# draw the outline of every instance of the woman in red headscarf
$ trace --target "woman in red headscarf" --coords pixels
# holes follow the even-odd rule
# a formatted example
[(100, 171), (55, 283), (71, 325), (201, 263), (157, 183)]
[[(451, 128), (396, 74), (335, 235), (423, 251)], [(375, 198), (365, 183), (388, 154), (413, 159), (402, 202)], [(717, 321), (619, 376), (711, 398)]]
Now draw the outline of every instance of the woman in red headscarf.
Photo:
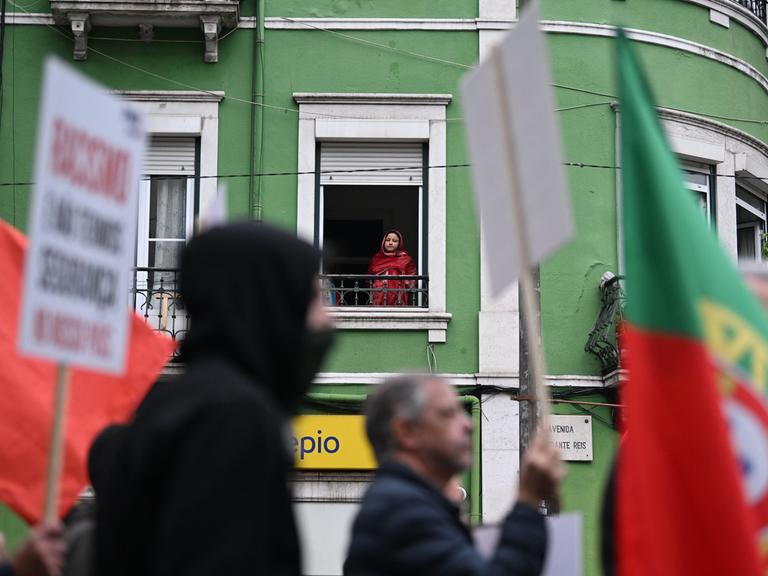
[[(404, 242), (402, 234), (396, 230), (390, 230), (384, 235), (379, 252), (372, 257), (367, 274), (381, 276), (413, 276), (417, 274), (417, 269), (413, 260), (404, 249)], [(415, 280), (377, 279), (372, 281), (372, 293), (371, 304), (379, 306), (409, 306), (409, 295), (406, 290), (411, 289), (415, 284)]]

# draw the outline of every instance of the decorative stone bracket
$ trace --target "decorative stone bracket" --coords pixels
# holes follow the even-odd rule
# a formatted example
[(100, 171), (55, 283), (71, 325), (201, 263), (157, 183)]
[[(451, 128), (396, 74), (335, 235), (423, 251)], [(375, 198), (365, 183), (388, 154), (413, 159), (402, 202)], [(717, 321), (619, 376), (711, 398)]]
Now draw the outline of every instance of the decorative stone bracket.
[(209, 63), (216, 63), (218, 60), (218, 46), (219, 32), (221, 28), (221, 16), (200, 16), (201, 26), (205, 42), (204, 62)]
[(88, 33), (91, 27), (89, 14), (85, 13), (71, 13), (67, 16), (69, 17), (70, 29), (74, 38), (74, 43), (73, 58), (79, 61), (83, 61), (87, 59), (87, 51)]

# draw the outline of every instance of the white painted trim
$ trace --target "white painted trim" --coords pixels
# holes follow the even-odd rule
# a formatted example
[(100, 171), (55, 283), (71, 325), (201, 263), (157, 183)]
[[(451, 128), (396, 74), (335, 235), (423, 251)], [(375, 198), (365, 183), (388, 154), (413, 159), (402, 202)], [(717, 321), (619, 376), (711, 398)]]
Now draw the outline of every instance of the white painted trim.
[(514, 20), (517, 16), (517, 3), (513, 0), (479, 0), (478, 5), (478, 16), (483, 19), (504, 20)]
[(374, 311), (369, 308), (356, 308), (340, 310), (332, 308), (327, 309), (337, 329), (360, 330), (377, 330), (382, 329), (405, 330), (440, 330), (445, 331), (452, 316), (450, 313), (439, 313), (416, 310), (388, 310)]
[(6, 24), (13, 25), (46, 25), (51, 26), (56, 24), (51, 13), (40, 13), (18, 12), (6, 12)]
[[(452, 94), (397, 93), (332, 93), (314, 92), (308, 93), (298, 92), (293, 94), (294, 100), (300, 105), (328, 105), (337, 104), (351, 106), (369, 104), (382, 106), (380, 105), (447, 106), (452, 101)], [(439, 111), (433, 111), (433, 115), (428, 115), (427, 119), (438, 119), (440, 115)], [(385, 119), (390, 119), (386, 116), (381, 117)], [(423, 119), (420, 115), (417, 120)]]
[(714, 9), (710, 9), (709, 14), (709, 20), (713, 23), (721, 26), (726, 28), (730, 28), (730, 17), (727, 15), (719, 11)]
[(472, 31), (477, 29), (476, 20), (472, 19), (387, 18), (304, 18), (266, 17), (265, 22), (265, 28), (276, 30), (293, 30), (302, 29), (307, 30), (313, 27), (336, 30), (430, 30), (453, 31)]
[(429, 120), (423, 120), (369, 120), (347, 119), (329, 119), (317, 118), (316, 123), (316, 138), (320, 140), (336, 139), (353, 140), (383, 140), (392, 139), (394, 133), (399, 140), (406, 140), (427, 141), (429, 137)]
[[(496, 374), (440, 373), (434, 375), (447, 379), (452, 384), (458, 386), (496, 386), (501, 388), (514, 389), (519, 388), (518, 375)], [(319, 385), (375, 385), (380, 384), (386, 379), (400, 374), (399, 372), (381, 373), (375, 373), (355, 372), (351, 373), (332, 372), (321, 372), (315, 377), (314, 384)], [(586, 375), (548, 375), (545, 379), (547, 386), (554, 388), (604, 388), (608, 384), (613, 383), (615, 373), (605, 377)]]
[[(200, 176), (216, 175), (218, 167), (218, 138), (219, 104), (225, 97), (225, 93), (221, 91), (196, 92), (192, 91), (113, 91), (113, 93), (133, 102), (147, 113), (149, 118), (148, 127), (156, 134), (176, 133), (182, 122), (188, 129), (191, 125), (190, 119), (196, 119), (199, 123), (199, 133), (185, 132), (185, 134), (200, 136)], [(210, 200), (217, 192), (217, 178), (200, 178), (199, 216), (204, 219), (206, 207), (213, 205)]]
[[(314, 243), (315, 205), (315, 179), (313, 174), (315, 167), (316, 142), (323, 136), (323, 140), (344, 140), (366, 134), (374, 122), (386, 120), (389, 124), (384, 132), (377, 123), (376, 131), (387, 139), (396, 140), (413, 137), (413, 126), (423, 122), (428, 129), (425, 140), (429, 142), (428, 166), (442, 166), (446, 164), (446, 107), (453, 97), (448, 94), (428, 94), (294, 93), (294, 99), (299, 104), (298, 171), (310, 173), (298, 175), (297, 196), (297, 234)], [(430, 283), (429, 314), (419, 311), (419, 320), (393, 317), (400, 311), (390, 312), (388, 317), (369, 311), (362, 313), (348, 312), (354, 316), (345, 317), (346, 312), (338, 312), (342, 327), (357, 329), (372, 329), (390, 326), (394, 329), (429, 329), (431, 341), (443, 341), (444, 337), (435, 332), (446, 330), (450, 314), (446, 314), (445, 280), (446, 262), (445, 250), (446, 238), (446, 177), (444, 168), (430, 168), (428, 190), (428, 233), (430, 240), (428, 247), (428, 260)], [(324, 127), (330, 125), (315, 117), (337, 116), (344, 118), (344, 131), (326, 131)]]
[(506, 31), (511, 29), (517, 21), (513, 19), (491, 19), (479, 18), (475, 21), (478, 31)]
[[(358, 385), (362, 384), (367, 385), (377, 385), (382, 383), (388, 378), (395, 377), (402, 374), (398, 372), (372, 373), (342, 373), (320, 372), (314, 379), (313, 384), (318, 385)], [(446, 379), (452, 384), (456, 386), (474, 386), (476, 382), (474, 374), (450, 373), (437, 373), (434, 375)]]
[(502, 394), (481, 396), (481, 470), (482, 523), (500, 523), (508, 513), (516, 498), (520, 464), (519, 417), (520, 403)]
[(225, 91), (184, 91), (162, 90), (114, 90), (110, 92), (116, 94), (126, 100), (132, 101), (155, 102), (166, 102), (170, 101), (177, 102), (221, 102), (225, 97)]
[(730, 138), (761, 152), (764, 156), (768, 157), (768, 145), (745, 132), (725, 123), (710, 119), (687, 112), (661, 107), (657, 107), (657, 111), (661, 119), (665, 121), (677, 122), (683, 124), (708, 130), (721, 134), (726, 137)]

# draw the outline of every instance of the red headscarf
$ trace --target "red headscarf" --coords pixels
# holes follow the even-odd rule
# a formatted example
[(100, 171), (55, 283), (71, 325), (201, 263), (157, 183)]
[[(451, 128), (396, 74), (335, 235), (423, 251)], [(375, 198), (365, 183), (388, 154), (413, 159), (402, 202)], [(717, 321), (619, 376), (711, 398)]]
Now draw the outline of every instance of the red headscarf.
[[(403, 235), (397, 230), (390, 230), (385, 233), (381, 243), (380, 250), (371, 259), (368, 270), (368, 274), (383, 275), (416, 275), (417, 272), (415, 264), (404, 248), (404, 242)], [(384, 247), (387, 236), (393, 233), (399, 237), (399, 244), (398, 249), (394, 252), (389, 253), (385, 252)]]
[[(382, 276), (410, 276), (418, 274), (413, 260), (404, 249), (404, 242), (402, 234), (396, 230), (391, 230), (386, 232), (383, 238), (379, 252), (372, 257), (367, 273)], [(411, 280), (377, 280), (372, 281), (373, 292), (371, 296), (371, 304), (377, 306), (409, 306), (409, 297), (405, 290), (412, 288), (415, 282)], [(400, 240), (398, 248), (395, 252), (385, 252), (384, 247), (387, 236), (392, 233), (396, 234)]]

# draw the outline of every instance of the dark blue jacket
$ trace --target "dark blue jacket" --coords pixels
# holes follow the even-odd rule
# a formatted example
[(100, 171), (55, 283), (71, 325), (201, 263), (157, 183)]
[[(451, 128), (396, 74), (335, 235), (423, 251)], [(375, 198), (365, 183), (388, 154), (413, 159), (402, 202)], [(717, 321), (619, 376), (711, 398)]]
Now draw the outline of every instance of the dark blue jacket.
[(361, 509), (354, 523), (351, 542), (344, 568), (345, 576), (409, 576), (474, 576), (484, 575), (535, 576), (541, 573), (546, 552), (547, 536), (544, 518), (533, 507), (518, 503), (503, 521), (499, 544), (491, 561), (484, 560), (475, 549), (469, 531), (460, 520), (458, 508), (446, 499), (437, 489), (406, 466), (390, 461), (382, 465), (373, 484), (364, 498)]

